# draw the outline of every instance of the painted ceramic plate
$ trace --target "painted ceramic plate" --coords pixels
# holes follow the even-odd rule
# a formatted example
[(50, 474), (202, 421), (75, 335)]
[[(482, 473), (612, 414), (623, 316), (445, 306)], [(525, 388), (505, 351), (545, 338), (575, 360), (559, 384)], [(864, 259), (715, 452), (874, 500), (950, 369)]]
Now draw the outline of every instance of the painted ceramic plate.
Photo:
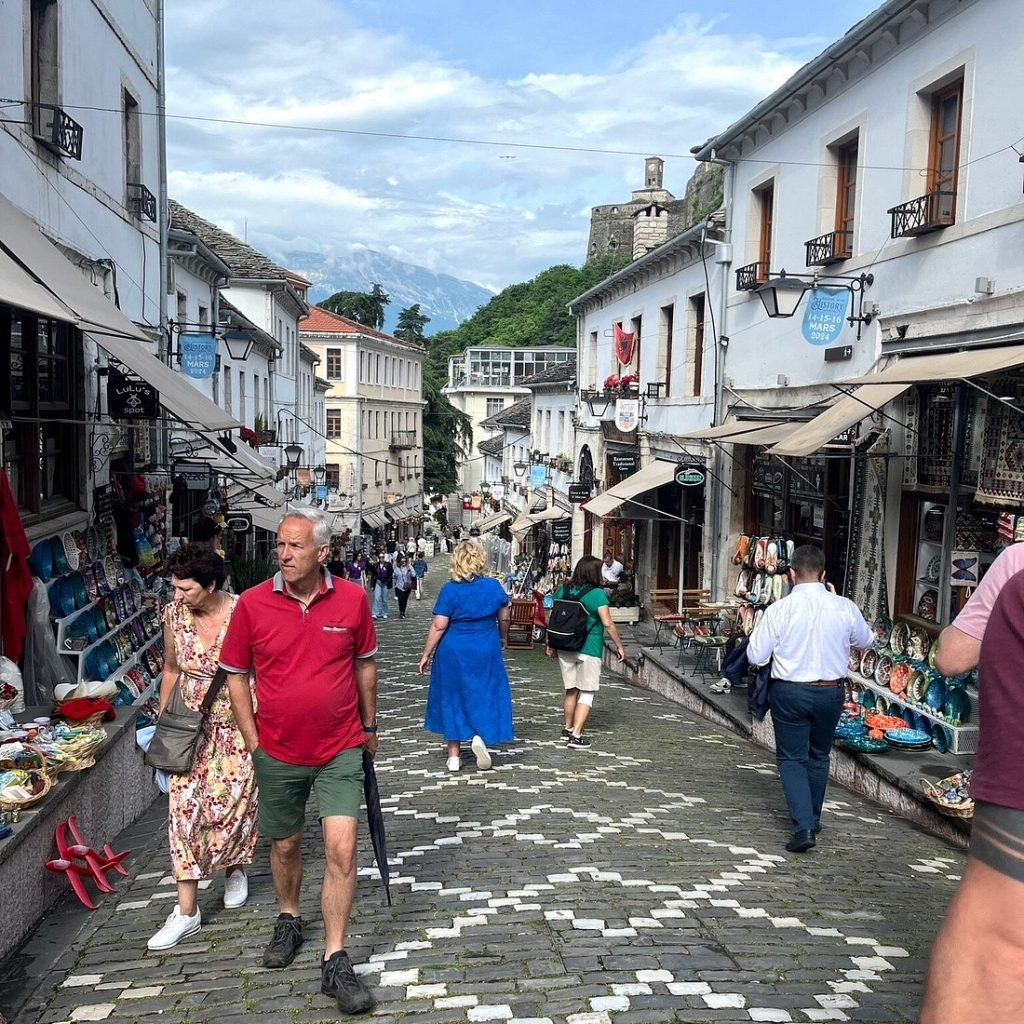
[(902, 710), (902, 719), (906, 727), (910, 729), (916, 728), (917, 718), (918, 717), (912, 709), (908, 707)]
[(936, 555), (929, 560), (925, 568), (924, 573), (922, 578), (930, 582), (938, 582), (941, 568), (941, 557)]
[(944, 726), (936, 726), (933, 731), (932, 738), (932, 745), (941, 753), (946, 753), (953, 747), (953, 735), (950, 729)]
[(891, 658), (885, 655), (881, 655), (878, 659), (875, 669), (874, 677), (876, 682), (881, 686), (888, 688), (893, 667), (893, 662)]
[(33, 548), (28, 560), (30, 569), (33, 575), (44, 582), (48, 581), (53, 574), (53, 560), (49, 540), (45, 539), (38, 542)]
[(945, 705), (947, 697), (947, 689), (945, 683), (940, 679), (934, 679), (928, 686), (925, 692), (923, 700), (924, 704), (929, 708), (936, 711), (942, 709)]
[(862, 736), (860, 737), (849, 737), (843, 741), (843, 746), (848, 749), (860, 752), (877, 753), (883, 753), (889, 750), (889, 744), (883, 739), (875, 739), (868, 736)]
[(906, 662), (893, 665), (890, 675), (889, 686), (893, 693), (899, 695), (906, 691), (909, 677), (912, 671), (910, 667)]
[(875, 708), (876, 701), (876, 697), (873, 691), (865, 689), (860, 696), (861, 705), (867, 710), (871, 710)]
[(914, 746), (922, 744), (930, 745), (931, 741), (931, 736), (926, 731), (908, 728), (902, 729), (890, 729), (885, 731), (885, 737), (891, 743), (901, 745), (909, 745)]
[(102, 557), (103, 553), (102, 546), (103, 542), (99, 530), (93, 525), (88, 527), (85, 536), (86, 547), (88, 552), (90, 561), (95, 561)]
[(935, 589), (929, 589), (924, 591), (918, 601), (916, 608), (916, 614), (921, 618), (931, 621), (935, 621), (937, 614), (937, 606), (938, 594)]
[(908, 697), (916, 703), (920, 703), (923, 699), (924, 695), (929, 683), (929, 677), (920, 672), (914, 672), (908, 681), (907, 690)]
[(58, 536), (54, 536), (49, 539), (49, 543), (53, 564), (53, 569), (54, 575), (60, 576), (67, 572), (69, 568), (62, 537)]
[(928, 667), (936, 671), (936, 658), (938, 651), (938, 642), (932, 644), (929, 650), (927, 661)]
[(847, 739), (853, 737), (867, 736), (867, 727), (859, 721), (842, 722), (835, 728), (835, 737), (839, 739)]
[(848, 672), (858, 672), (862, 655), (860, 651), (851, 651), (851, 653), (848, 664)]
[(971, 700), (964, 691), (956, 688), (947, 688), (946, 703), (944, 707), (944, 715), (951, 725), (959, 725), (968, 721), (971, 709)]
[(861, 658), (860, 669), (861, 674), (868, 678), (874, 678), (875, 670), (878, 659), (878, 653), (872, 649), (864, 651)]
[(898, 623), (892, 627), (890, 641), (890, 645), (894, 655), (900, 655), (905, 653), (911, 634), (910, 627), (904, 623)]
[(911, 631), (910, 637), (905, 652), (910, 659), (914, 661), (923, 662), (928, 658), (932, 644), (930, 636), (922, 629), (918, 628)]
[(880, 616), (874, 623), (872, 627), (879, 647), (886, 647), (889, 643), (891, 633), (893, 628), (891, 620), (885, 616)]

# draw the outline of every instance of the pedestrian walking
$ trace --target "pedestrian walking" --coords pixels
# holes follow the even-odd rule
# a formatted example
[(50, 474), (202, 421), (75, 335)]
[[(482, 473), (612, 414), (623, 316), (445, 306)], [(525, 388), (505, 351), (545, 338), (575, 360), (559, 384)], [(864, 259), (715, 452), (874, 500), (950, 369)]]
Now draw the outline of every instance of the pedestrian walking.
[(548, 657), (557, 657), (564, 688), (563, 710), (564, 722), (561, 735), (569, 749), (586, 750), (592, 743), (583, 734), (600, 682), (605, 631), (614, 643), (619, 662), (624, 661), (625, 653), (617, 628), (611, 618), (608, 598), (602, 586), (602, 559), (587, 555), (578, 561), (568, 584), (560, 586), (553, 595), (554, 600), (578, 601), (586, 611), (585, 639), (577, 650), (555, 650), (550, 632), (545, 650)]
[[(365, 594), (352, 583), (334, 579), (322, 569), (331, 536), (330, 520), (318, 509), (299, 507), (286, 513), (277, 530), (278, 574), (241, 595), (221, 652), (221, 665), (227, 672), (232, 709), (253, 759), (260, 793), (260, 831), (271, 840), (271, 863), (279, 914), (261, 962), (270, 969), (290, 965), (305, 938), (299, 908), (306, 801), (313, 790), (322, 829), (326, 865), (321, 900), (325, 938), (320, 991), (335, 998), (342, 1014), (363, 1013), (374, 1004), (369, 990), (355, 974), (344, 944), (356, 885), (357, 822), (362, 795), (364, 750), (376, 755), (377, 641)], [(247, 683), (249, 672), (255, 672), (256, 710)]]
[(825, 582), (825, 558), (821, 548), (803, 544), (795, 550), (790, 564), (794, 586), (789, 596), (767, 607), (763, 618), (753, 632), (745, 654), (752, 665), (761, 666), (773, 661), (769, 694), (779, 773), (792, 824), (792, 836), (785, 846), (788, 852), (803, 853), (815, 846), (828, 779), (830, 750), (842, 709), (845, 681), (851, 648), (864, 649), (873, 645), (873, 632), (853, 602), (836, 594), (833, 587)]
[(350, 581), (364, 587), (366, 583), (367, 567), (367, 560), (365, 554), (361, 551), (353, 553), (346, 566), (347, 576)]
[(372, 615), (374, 619), (388, 619), (388, 597), (393, 584), (393, 567), (385, 550), (378, 553), (378, 562), (371, 570), (371, 577), (373, 581), (373, 594)]
[(336, 578), (343, 579), (347, 579), (347, 566), (342, 552), (340, 548), (334, 547), (331, 552), (330, 557), (326, 564), (328, 571)]
[[(202, 921), (197, 901), (199, 881), (225, 869), (224, 906), (229, 909), (245, 905), (248, 889), (245, 867), (252, 861), (257, 840), (257, 796), (251, 756), (233, 715), (227, 689), (220, 690), (207, 716), (189, 773), (169, 776), (168, 841), (177, 888), (177, 903), (162, 927), (147, 942), (149, 950), (166, 951), (200, 930)], [(238, 599), (222, 591), (226, 575), (224, 560), (205, 543), (183, 545), (167, 558), (166, 568), (170, 575), (175, 598), (164, 611), (164, 661), (160, 690), (160, 711), (166, 706), (176, 684), (187, 707), (198, 712), (217, 670), (222, 643)], [(243, 675), (238, 686), (248, 691), (251, 679)]]
[(420, 558), (424, 558), (426, 555), (427, 545), (426, 538), (422, 535), (418, 535), (416, 538), (416, 553)]
[(461, 769), (461, 742), (469, 741), (479, 769), (488, 770), (493, 762), (487, 746), (514, 740), (510, 686), (503, 659), (510, 618), (509, 598), (498, 581), (484, 575), (486, 556), (479, 544), (468, 540), (456, 546), (451, 563), (451, 579), (442, 586), (433, 610), (433, 616), (419, 664), (420, 677), (430, 665), (430, 677), (424, 730), (441, 734), (447, 743), (447, 767), (452, 773)]
[(952, 625), (940, 634), (935, 666), (944, 674), (956, 675), (980, 668), (978, 755), (970, 786), (974, 806), (969, 853), (961, 881), (933, 946), (918, 1024), (958, 1024), (970, 1020), (1002, 1021), (1020, 1020), (1024, 1014), (1024, 925), (1024, 788), (1020, 776), (1020, 759), (1024, 744), (1024, 730), (1021, 726), (1020, 666), (1024, 660), (1024, 545), (1015, 544), (998, 556)]
[(399, 609), (399, 617), (405, 619), (410, 594), (415, 590), (415, 575), (404, 553), (396, 556), (396, 562), (393, 573), (393, 585)]
[(415, 578), (415, 596), (417, 600), (421, 600), (423, 585), (423, 579), (429, 569), (423, 553), (418, 553), (416, 558), (412, 564), (412, 568)]
[(406, 541), (405, 550), (410, 562), (415, 555), (417, 550), (416, 539), (412, 534)]

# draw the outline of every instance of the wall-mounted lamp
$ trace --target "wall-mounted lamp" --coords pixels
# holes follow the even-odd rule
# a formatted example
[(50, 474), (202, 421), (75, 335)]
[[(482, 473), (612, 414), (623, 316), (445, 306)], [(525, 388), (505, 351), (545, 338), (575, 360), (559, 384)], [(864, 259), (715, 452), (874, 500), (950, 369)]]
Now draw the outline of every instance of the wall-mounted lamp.
[(586, 403), (592, 416), (598, 419), (603, 418), (613, 398), (606, 393), (589, 390), (585, 390), (580, 392), (581, 399)]
[(323, 485), (326, 479), (326, 467), (323, 465), (318, 465), (313, 470), (313, 476), (316, 484)]
[(511, 466), (518, 477), (523, 477), (528, 469), (528, 463), (521, 461), (516, 461)]
[(287, 464), (289, 469), (295, 469), (303, 455), (303, 446), (293, 443), (284, 446), (283, 450)]
[(874, 282), (873, 274), (865, 273), (855, 277), (840, 275), (818, 275), (789, 274), (783, 269), (776, 275), (769, 275), (766, 281), (754, 290), (760, 297), (769, 318), (789, 318), (795, 315), (806, 292), (820, 286), (845, 288), (850, 294), (852, 303), (855, 298), (857, 302), (857, 314), (851, 313), (845, 318), (850, 325), (857, 324), (857, 339), (861, 338), (862, 326), (871, 322), (874, 313), (864, 311), (863, 291)]
[(233, 361), (243, 361), (247, 359), (253, 347), (254, 343), (250, 331), (242, 329), (229, 329), (223, 331), (221, 335), (224, 341), (230, 357)]

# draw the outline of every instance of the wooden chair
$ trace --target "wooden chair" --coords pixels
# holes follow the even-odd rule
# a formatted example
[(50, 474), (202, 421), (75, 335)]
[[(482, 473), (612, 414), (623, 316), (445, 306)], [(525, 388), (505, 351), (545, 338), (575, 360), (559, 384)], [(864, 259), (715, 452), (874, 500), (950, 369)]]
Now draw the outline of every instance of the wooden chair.
[(512, 598), (511, 603), (510, 619), (506, 647), (510, 649), (532, 649), (535, 607), (534, 599)]
[(657, 624), (653, 645), (660, 646), (659, 639), (663, 626), (692, 622), (701, 617), (700, 606), (710, 600), (710, 589), (685, 589), (680, 591), (676, 588), (655, 588), (650, 591), (647, 612)]

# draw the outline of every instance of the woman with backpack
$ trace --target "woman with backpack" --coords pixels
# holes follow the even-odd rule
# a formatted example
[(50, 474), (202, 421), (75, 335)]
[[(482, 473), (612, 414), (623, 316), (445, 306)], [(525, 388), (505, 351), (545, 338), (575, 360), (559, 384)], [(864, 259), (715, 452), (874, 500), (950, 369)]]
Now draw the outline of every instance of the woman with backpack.
[(601, 559), (588, 555), (578, 561), (568, 584), (560, 587), (554, 593), (548, 628), (546, 652), (548, 657), (558, 657), (565, 692), (564, 703), (564, 725), (561, 735), (570, 750), (586, 749), (592, 744), (582, 734), (599, 686), (605, 630), (614, 643), (619, 661), (625, 661), (625, 652), (616, 627), (611, 618), (607, 596), (602, 588)]

